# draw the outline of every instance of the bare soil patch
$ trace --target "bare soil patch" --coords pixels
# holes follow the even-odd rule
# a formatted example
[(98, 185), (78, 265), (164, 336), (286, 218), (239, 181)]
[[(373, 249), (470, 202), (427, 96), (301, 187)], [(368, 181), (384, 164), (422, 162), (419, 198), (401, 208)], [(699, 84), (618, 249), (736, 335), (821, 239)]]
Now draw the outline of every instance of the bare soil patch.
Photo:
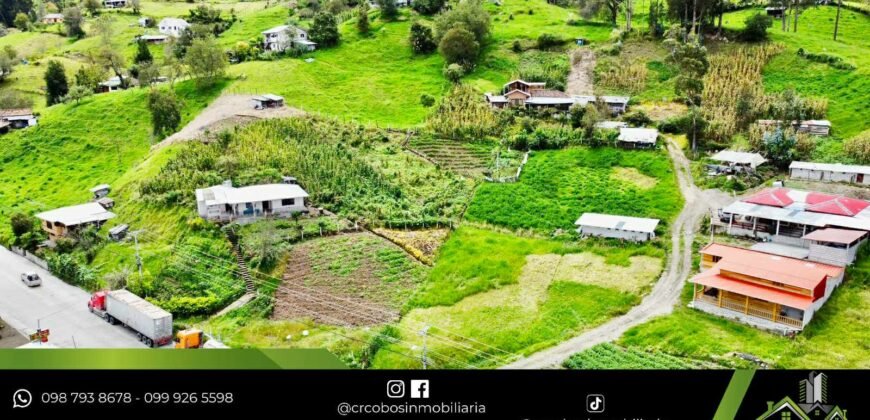
[(650, 103), (646, 103), (638, 105), (634, 108), (644, 112), (654, 121), (660, 121), (685, 114), (687, 112), (687, 108), (684, 104), (672, 102), (654, 102)]
[(253, 108), (252, 99), (255, 95), (226, 94), (219, 97), (207, 107), (180, 131), (166, 138), (154, 147), (160, 147), (180, 141), (192, 140), (200, 138), (207, 133), (219, 131), (227, 128), (252, 122), (260, 119), (279, 118), (284, 118), (304, 115), (304, 111), (294, 108), (285, 106), (280, 108), (273, 108), (258, 110)]
[(425, 257), (430, 260), (434, 257), (437, 251), (446, 239), (450, 229), (444, 228), (440, 229), (408, 230), (376, 228), (376, 232), (389, 238), (412, 253), (417, 253)]
[(572, 67), (567, 79), (566, 90), (567, 95), (594, 95), (594, 77), (593, 72), (596, 65), (596, 58), (594, 52), (587, 48), (581, 48), (574, 51), (571, 56)]
[(290, 254), (280, 289), (276, 291), (275, 298), (286, 304), (276, 306), (272, 318), (278, 320), (309, 318), (319, 323), (347, 326), (374, 325), (398, 320), (400, 310), (418, 284), (426, 275), (428, 268), (411, 258), (401, 249), (390, 242), (369, 233), (362, 232), (315, 239), (295, 246)]

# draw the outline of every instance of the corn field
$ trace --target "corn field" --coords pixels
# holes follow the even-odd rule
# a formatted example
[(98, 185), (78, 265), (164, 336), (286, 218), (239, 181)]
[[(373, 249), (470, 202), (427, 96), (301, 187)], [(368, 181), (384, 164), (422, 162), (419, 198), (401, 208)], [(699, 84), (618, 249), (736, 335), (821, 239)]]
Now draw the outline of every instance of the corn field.
[(452, 92), (442, 100), (438, 107), (428, 120), (429, 128), (442, 137), (455, 140), (474, 141), (480, 141), (492, 136), (498, 136), (502, 128), (498, 116), (485, 101), (482, 94), (472, 87), (462, 85), (454, 88)]
[[(447, 171), (427, 172), (420, 161), (393, 154), (382, 154), (378, 146), (391, 140), (385, 131), (316, 117), (277, 120), (264, 120), (234, 131), (219, 134), (217, 140), (208, 144), (191, 142), (154, 177), (140, 183), (140, 193), (146, 199), (166, 205), (182, 205), (193, 206), (195, 189), (216, 185), (227, 179), (232, 179), (235, 185), (250, 185), (280, 181), (282, 176), (295, 176), (309, 193), (311, 202), (347, 217), (362, 218), (371, 221), (395, 219), (439, 219), (457, 216), (469, 192), (465, 184)], [(385, 174), (384, 162), (375, 167), (373, 161), (398, 156), (389, 161), (396, 168), (389, 174)]]
[(596, 83), (600, 86), (608, 90), (617, 92), (634, 94), (640, 92), (645, 88), (648, 73), (648, 69), (644, 63), (632, 63), (620, 61), (612, 64), (602, 71), (596, 72)]
[(713, 130), (712, 137), (720, 141), (728, 139), (740, 130), (742, 114), (746, 114), (738, 109), (738, 103), (744, 98), (750, 98), (752, 109), (768, 109), (770, 100), (764, 93), (762, 82), (762, 71), (764, 66), (773, 57), (785, 48), (780, 44), (769, 44), (761, 46), (741, 47), (726, 53), (713, 55), (709, 58), (710, 64), (709, 70), (704, 79), (704, 89), (702, 97), (703, 108)]

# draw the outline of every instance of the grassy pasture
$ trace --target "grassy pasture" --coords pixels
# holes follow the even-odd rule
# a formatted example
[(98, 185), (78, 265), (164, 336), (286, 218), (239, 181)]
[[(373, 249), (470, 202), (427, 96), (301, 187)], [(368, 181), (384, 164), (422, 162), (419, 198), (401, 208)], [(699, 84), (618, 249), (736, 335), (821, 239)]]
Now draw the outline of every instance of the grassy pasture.
[[(515, 229), (532, 229), (546, 231), (557, 229), (572, 229), (574, 221), (584, 212), (616, 213), (631, 216), (660, 218), (667, 222), (678, 212), (682, 204), (671, 165), (665, 153), (661, 151), (627, 151), (610, 148), (590, 148), (578, 147), (559, 151), (538, 151), (533, 153), (518, 182), (509, 184), (484, 184), (478, 190), (467, 212), (468, 220), (491, 223)], [(628, 173), (641, 175), (626, 179)]]

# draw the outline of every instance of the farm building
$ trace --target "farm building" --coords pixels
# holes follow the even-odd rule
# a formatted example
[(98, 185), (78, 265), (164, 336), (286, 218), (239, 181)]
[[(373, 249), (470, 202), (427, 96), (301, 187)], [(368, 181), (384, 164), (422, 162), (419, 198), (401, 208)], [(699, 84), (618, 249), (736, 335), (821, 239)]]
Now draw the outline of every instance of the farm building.
[[(793, 121), (791, 125), (798, 132), (807, 133), (819, 136), (827, 136), (830, 134), (831, 124), (829, 120), (806, 120), (801, 122)], [(777, 120), (758, 120), (757, 123), (759, 126), (767, 128), (772, 127), (777, 127), (781, 126), (781, 122)]]
[(617, 139), (618, 145), (628, 148), (650, 148), (655, 146), (657, 141), (658, 133), (657, 129), (647, 128), (634, 128), (624, 127), (619, 129), (619, 135)]
[(94, 187), (89, 190), (93, 195), (93, 200), (98, 200), (107, 196), (111, 190), (109, 184), (101, 184)]
[(785, 10), (785, 7), (766, 7), (765, 9), (766, 15), (776, 19), (782, 18)]
[(578, 226), (577, 231), (581, 236), (592, 236), (623, 239), (640, 242), (648, 241), (655, 237), (655, 230), (659, 222), (659, 219), (640, 218), (624, 216), (593, 213), (584, 213), (574, 224)]
[(114, 76), (104, 81), (99, 83), (98, 88), (99, 92), (106, 93), (118, 91), (122, 89), (122, 81), (118, 76)]
[(867, 240), (867, 232), (858, 230), (850, 230), (831, 228), (827, 228), (814, 231), (802, 237), (806, 241), (809, 248), (809, 252), (808, 259), (814, 261), (841, 266), (849, 265), (856, 260), (858, 248)]
[(570, 96), (562, 91), (546, 88), (545, 82), (528, 82), (517, 79), (504, 84), (501, 94), (485, 93), (483, 98), (494, 108), (516, 107), (539, 108), (543, 107), (567, 110), (574, 105), (585, 106), (599, 99), (605, 103), (614, 115), (625, 111), (629, 98), (617, 96)]
[(312, 51), (316, 49), (316, 44), (309, 39), (307, 31), (297, 27), (286, 25), (280, 25), (263, 32), (263, 49), (266, 51), (284, 51), (289, 48), (295, 48), (307, 51)]
[(115, 217), (115, 214), (107, 210), (98, 203), (93, 202), (89, 203), (65, 207), (40, 213), (35, 216), (42, 221), (41, 225), (43, 230), (48, 233), (51, 240), (66, 236), (72, 231), (89, 226), (100, 226), (106, 221)]
[(22, 108), (20, 109), (4, 109), (0, 110), (0, 123), (5, 122), (7, 131), (10, 128), (19, 129), (37, 125), (37, 119), (30, 108)]
[(805, 180), (839, 182), (866, 185), (870, 184), (870, 166), (835, 164), (794, 161), (789, 165), (789, 173), (791, 178)]
[(754, 169), (761, 165), (767, 161), (764, 157), (757, 153), (753, 153), (724, 150), (713, 155), (710, 159), (717, 161), (726, 163), (730, 166), (737, 166)]
[(63, 23), (64, 19), (64, 18), (63, 14), (59, 13), (47, 13), (42, 19), (42, 23), (45, 24), (54, 24)]
[(211, 221), (247, 221), (262, 217), (277, 216), (288, 216), (296, 212), (308, 212), (304, 200), (309, 196), (299, 185), (285, 183), (259, 185), (235, 188), (230, 180), (221, 185), (196, 190), (197, 209), (200, 216)]
[(103, 0), (103, 6), (106, 8), (121, 8), (126, 7), (127, 3), (127, 0)]
[(625, 128), (629, 126), (626, 122), (618, 121), (603, 121), (595, 124), (595, 128), (604, 129), (616, 129)]
[(694, 284), (692, 307), (699, 310), (719, 316), (735, 319), (753, 326), (784, 334), (801, 331), (830, 297), (834, 289), (841, 284), (845, 270), (841, 267), (797, 259), (720, 244), (712, 243), (701, 250), (701, 272), (689, 281)]
[(272, 94), (265, 94), (263, 95), (252, 98), (252, 102), (255, 109), (278, 108), (282, 107), (284, 104), (284, 97)]
[(728, 234), (738, 236), (746, 236), (791, 246), (806, 247), (807, 243), (806, 235), (820, 229), (831, 228), (864, 231), (870, 231), (870, 202), (852, 198), (815, 192), (809, 192), (778, 187), (765, 189), (749, 197), (736, 201), (721, 209), (719, 218), (714, 220), (714, 224), (725, 227)]
[(161, 20), (158, 25), (158, 29), (160, 33), (169, 36), (175, 37), (179, 37), (185, 29), (186, 29), (190, 26), (188, 22), (184, 19), (167, 17)]
[(152, 44), (160, 44), (166, 42), (170, 36), (163, 34), (145, 34), (136, 37), (135, 40), (144, 42)]

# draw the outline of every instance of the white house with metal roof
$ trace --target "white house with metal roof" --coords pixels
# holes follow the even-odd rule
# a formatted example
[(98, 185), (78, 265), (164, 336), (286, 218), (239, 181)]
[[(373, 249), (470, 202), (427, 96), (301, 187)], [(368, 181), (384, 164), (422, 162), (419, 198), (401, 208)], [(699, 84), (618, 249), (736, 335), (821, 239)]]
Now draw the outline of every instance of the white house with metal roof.
[(190, 25), (186, 20), (179, 18), (168, 17), (163, 19), (159, 22), (158, 27), (159, 32), (165, 35), (176, 37), (180, 37), (184, 30), (188, 28)]
[(270, 51), (280, 52), (292, 47), (306, 51), (314, 51), (316, 48), (316, 43), (310, 41), (307, 31), (295, 26), (285, 25), (281, 25), (262, 32), (263, 38), (263, 50)]
[(819, 163), (811, 162), (793, 161), (789, 167), (790, 178), (814, 181), (839, 182), (850, 183), (864, 185), (870, 185), (870, 166), (854, 165), (848, 165), (837, 163)]
[(200, 216), (211, 221), (248, 221), (263, 217), (288, 216), (296, 212), (308, 212), (304, 200), (310, 195), (298, 185), (286, 183), (257, 185), (244, 187), (234, 187), (231, 181), (225, 181), (222, 185), (196, 190), (197, 211)]
[(744, 152), (728, 150), (723, 150), (710, 157), (713, 160), (724, 162), (732, 166), (742, 166), (754, 169), (768, 161), (764, 157), (757, 153)]
[(637, 128), (623, 127), (619, 129), (619, 135), (616, 142), (623, 147), (638, 148), (647, 148), (654, 147), (657, 141), (658, 135), (657, 129), (649, 128)]
[(36, 214), (36, 217), (42, 221), (41, 226), (44, 231), (48, 233), (51, 240), (68, 235), (70, 232), (80, 228), (93, 225), (99, 227), (106, 221), (116, 216), (115, 214), (106, 210), (101, 204), (94, 202), (60, 208)]
[(659, 222), (658, 219), (643, 218), (595, 213), (585, 213), (574, 223), (578, 227), (576, 231), (582, 236), (593, 236), (622, 239), (640, 242), (651, 240), (655, 237), (655, 230)]

